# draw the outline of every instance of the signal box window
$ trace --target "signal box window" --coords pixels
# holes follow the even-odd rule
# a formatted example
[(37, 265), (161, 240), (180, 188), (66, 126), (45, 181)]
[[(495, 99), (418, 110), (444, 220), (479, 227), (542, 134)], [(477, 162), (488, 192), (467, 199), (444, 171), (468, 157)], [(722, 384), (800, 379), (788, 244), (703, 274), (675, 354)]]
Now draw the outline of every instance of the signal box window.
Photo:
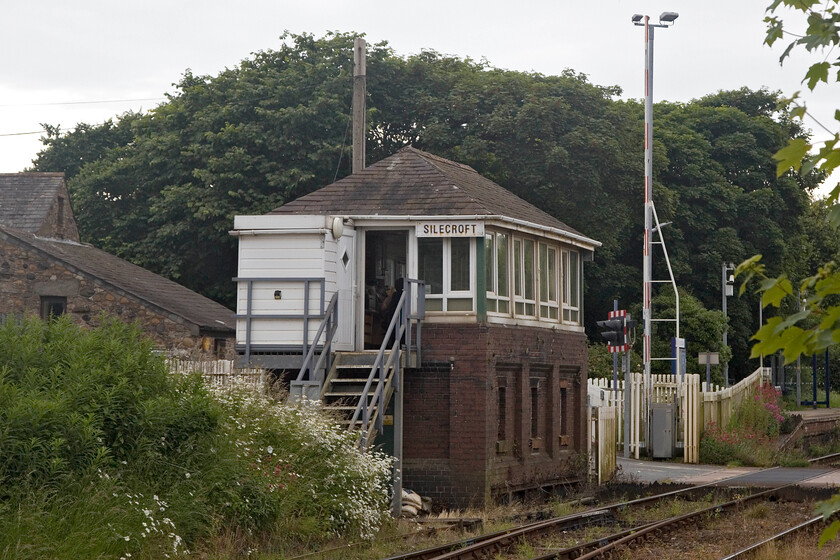
[(418, 276), (426, 282), (426, 311), (473, 312), (474, 259), (474, 245), (471, 238), (419, 238), (418, 243)]
[(580, 324), (580, 273), (579, 256), (577, 252), (573, 251), (562, 251), (562, 288), (563, 322)]
[(66, 297), (42, 296), (41, 299), (40, 314), (42, 319), (47, 319), (60, 316), (66, 313), (66, 308), (67, 304)]

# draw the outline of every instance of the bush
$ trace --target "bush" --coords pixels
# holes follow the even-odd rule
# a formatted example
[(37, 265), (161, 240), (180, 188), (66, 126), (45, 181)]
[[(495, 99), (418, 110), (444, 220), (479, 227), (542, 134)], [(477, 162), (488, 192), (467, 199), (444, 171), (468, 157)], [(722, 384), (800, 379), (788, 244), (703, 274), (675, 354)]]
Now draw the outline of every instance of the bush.
[(279, 549), (300, 540), (322, 539), (341, 534), (372, 536), (387, 514), (387, 487), (391, 464), (384, 456), (356, 451), (354, 437), (330, 422), (319, 409), (289, 407), (236, 386), (222, 394), (209, 390), (198, 376), (172, 376), (135, 327), (108, 320), (99, 330), (81, 331), (64, 317), (45, 323), (34, 319), (0, 325), (0, 558), (159, 558), (183, 554), (186, 548), (207, 549), (219, 534), (236, 534), (240, 553), (265, 544)]
[(781, 408), (781, 394), (770, 384), (761, 384), (755, 392), (744, 399), (736, 409), (727, 426), (723, 428), (713, 423), (705, 430), (700, 442), (700, 460), (705, 463), (718, 464), (726, 464), (735, 463), (740, 465), (765, 467), (782, 462), (792, 464), (800, 462), (798, 457), (778, 455), (774, 439), (779, 436), (782, 423), (786, 420)]
[(747, 429), (771, 438), (778, 437), (781, 425), (785, 420), (781, 406), (781, 393), (776, 388), (769, 384), (761, 384), (752, 395), (744, 399), (736, 409), (734, 414), (730, 421), (730, 427), (734, 430)]

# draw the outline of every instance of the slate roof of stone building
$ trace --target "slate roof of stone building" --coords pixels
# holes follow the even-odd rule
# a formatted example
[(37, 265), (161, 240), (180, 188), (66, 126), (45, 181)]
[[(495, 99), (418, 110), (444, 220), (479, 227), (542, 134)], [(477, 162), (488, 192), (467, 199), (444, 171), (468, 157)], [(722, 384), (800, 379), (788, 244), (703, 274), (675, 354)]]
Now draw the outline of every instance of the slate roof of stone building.
[(395, 154), (351, 175), (273, 210), (270, 214), (333, 214), (355, 216), (501, 216), (555, 229), (585, 238), (581, 233), (478, 173), (471, 167), (410, 147), (405, 147)]
[(36, 233), (41, 228), (57, 194), (64, 189), (65, 178), (63, 173), (5, 173), (0, 175), (0, 224), (19, 230), (32, 233)]
[(0, 235), (9, 237), (46, 255), (79, 272), (95, 278), (144, 302), (160, 309), (164, 314), (172, 314), (203, 329), (232, 334), (234, 327), (233, 311), (177, 283), (89, 245), (71, 241), (42, 238), (35, 235), (0, 226)]

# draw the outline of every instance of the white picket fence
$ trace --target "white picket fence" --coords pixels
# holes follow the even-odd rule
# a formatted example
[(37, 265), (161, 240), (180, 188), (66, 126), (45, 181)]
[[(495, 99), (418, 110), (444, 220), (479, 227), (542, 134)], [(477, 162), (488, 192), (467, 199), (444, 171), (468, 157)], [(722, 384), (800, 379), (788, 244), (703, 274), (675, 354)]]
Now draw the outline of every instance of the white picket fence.
[[(699, 443), (702, 432), (713, 422), (725, 426), (738, 404), (759, 385), (770, 380), (770, 368), (759, 368), (752, 374), (734, 386), (726, 388), (716, 386), (708, 387), (700, 382), (700, 374), (687, 374), (682, 381), (671, 375), (651, 375), (651, 397), (653, 403), (668, 403), (673, 402), (677, 404), (677, 429), (678, 443), (682, 443), (684, 463), (699, 463)], [(593, 408), (593, 419), (597, 414), (594, 409), (612, 409), (615, 416), (615, 447), (623, 449), (625, 428), (624, 430), (625, 382), (619, 379), (617, 389), (612, 388), (613, 379), (600, 378), (589, 380), (589, 390), (590, 404)], [(629, 451), (636, 459), (645, 445), (644, 438), (645, 426), (641, 409), (644, 391), (643, 374), (634, 373), (630, 375), (629, 391), (629, 408), (630, 428)], [(601, 476), (601, 453), (598, 457), (598, 471)]]
[[(729, 388), (725, 388), (718, 386), (713, 386), (708, 390), (703, 391), (703, 424), (705, 429), (713, 422), (719, 426), (726, 426), (735, 410), (745, 397), (751, 394), (762, 383), (771, 383), (771, 368), (759, 368), (749, 376)], [(704, 389), (707, 389), (704, 382)]]
[(592, 408), (591, 423), (591, 432), (589, 453), (592, 461), (591, 470), (597, 477), (598, 484), (608, 481), (616, 470), (617, 447), (616, 443), (619, 420), (616, 415), (616, 408), (611, 405)]
[(260, 368), (235, 368), (233, 360), (188, 360), (172, 358), (166, 360), (171, 372), (177, 374), (188, 374), (199, 372), (208, 384), (216, 386), (225, 386), (235, 383), (243, 383), (247, 385), (253, 385), (256, 389), (261, 390), (265, 389), (267, 372)]

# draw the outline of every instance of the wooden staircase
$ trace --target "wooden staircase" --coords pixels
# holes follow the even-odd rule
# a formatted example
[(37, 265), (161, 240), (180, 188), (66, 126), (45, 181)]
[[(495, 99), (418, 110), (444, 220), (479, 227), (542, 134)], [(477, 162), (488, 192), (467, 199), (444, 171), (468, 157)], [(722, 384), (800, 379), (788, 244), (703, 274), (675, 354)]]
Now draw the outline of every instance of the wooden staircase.
[[(379, 374), (371, 370), (377, 356), (377, 351), (364, 351), (362, 352), (336, 352), (331, 370), (327, 374), (321, 393), (321, 400), (324, 406), (339, 412), (340, 422), (349, 429), (362, 431), (361, 436), (364, 441), (371, 442), (381, 428), (382, 419), (378, 405), (372, 404), (379, 386)], [(384, 372), (382, 410), (387, 406), (393, 393), (393, 384), (395, 368), (391, 367)], [(364, 403), (363, 410), (356, 414), (360, 402)], [(367, 425), (365, 428), (365, 407), (367, 411)], [(355, 413), (356, 419), (352, 421)]]

